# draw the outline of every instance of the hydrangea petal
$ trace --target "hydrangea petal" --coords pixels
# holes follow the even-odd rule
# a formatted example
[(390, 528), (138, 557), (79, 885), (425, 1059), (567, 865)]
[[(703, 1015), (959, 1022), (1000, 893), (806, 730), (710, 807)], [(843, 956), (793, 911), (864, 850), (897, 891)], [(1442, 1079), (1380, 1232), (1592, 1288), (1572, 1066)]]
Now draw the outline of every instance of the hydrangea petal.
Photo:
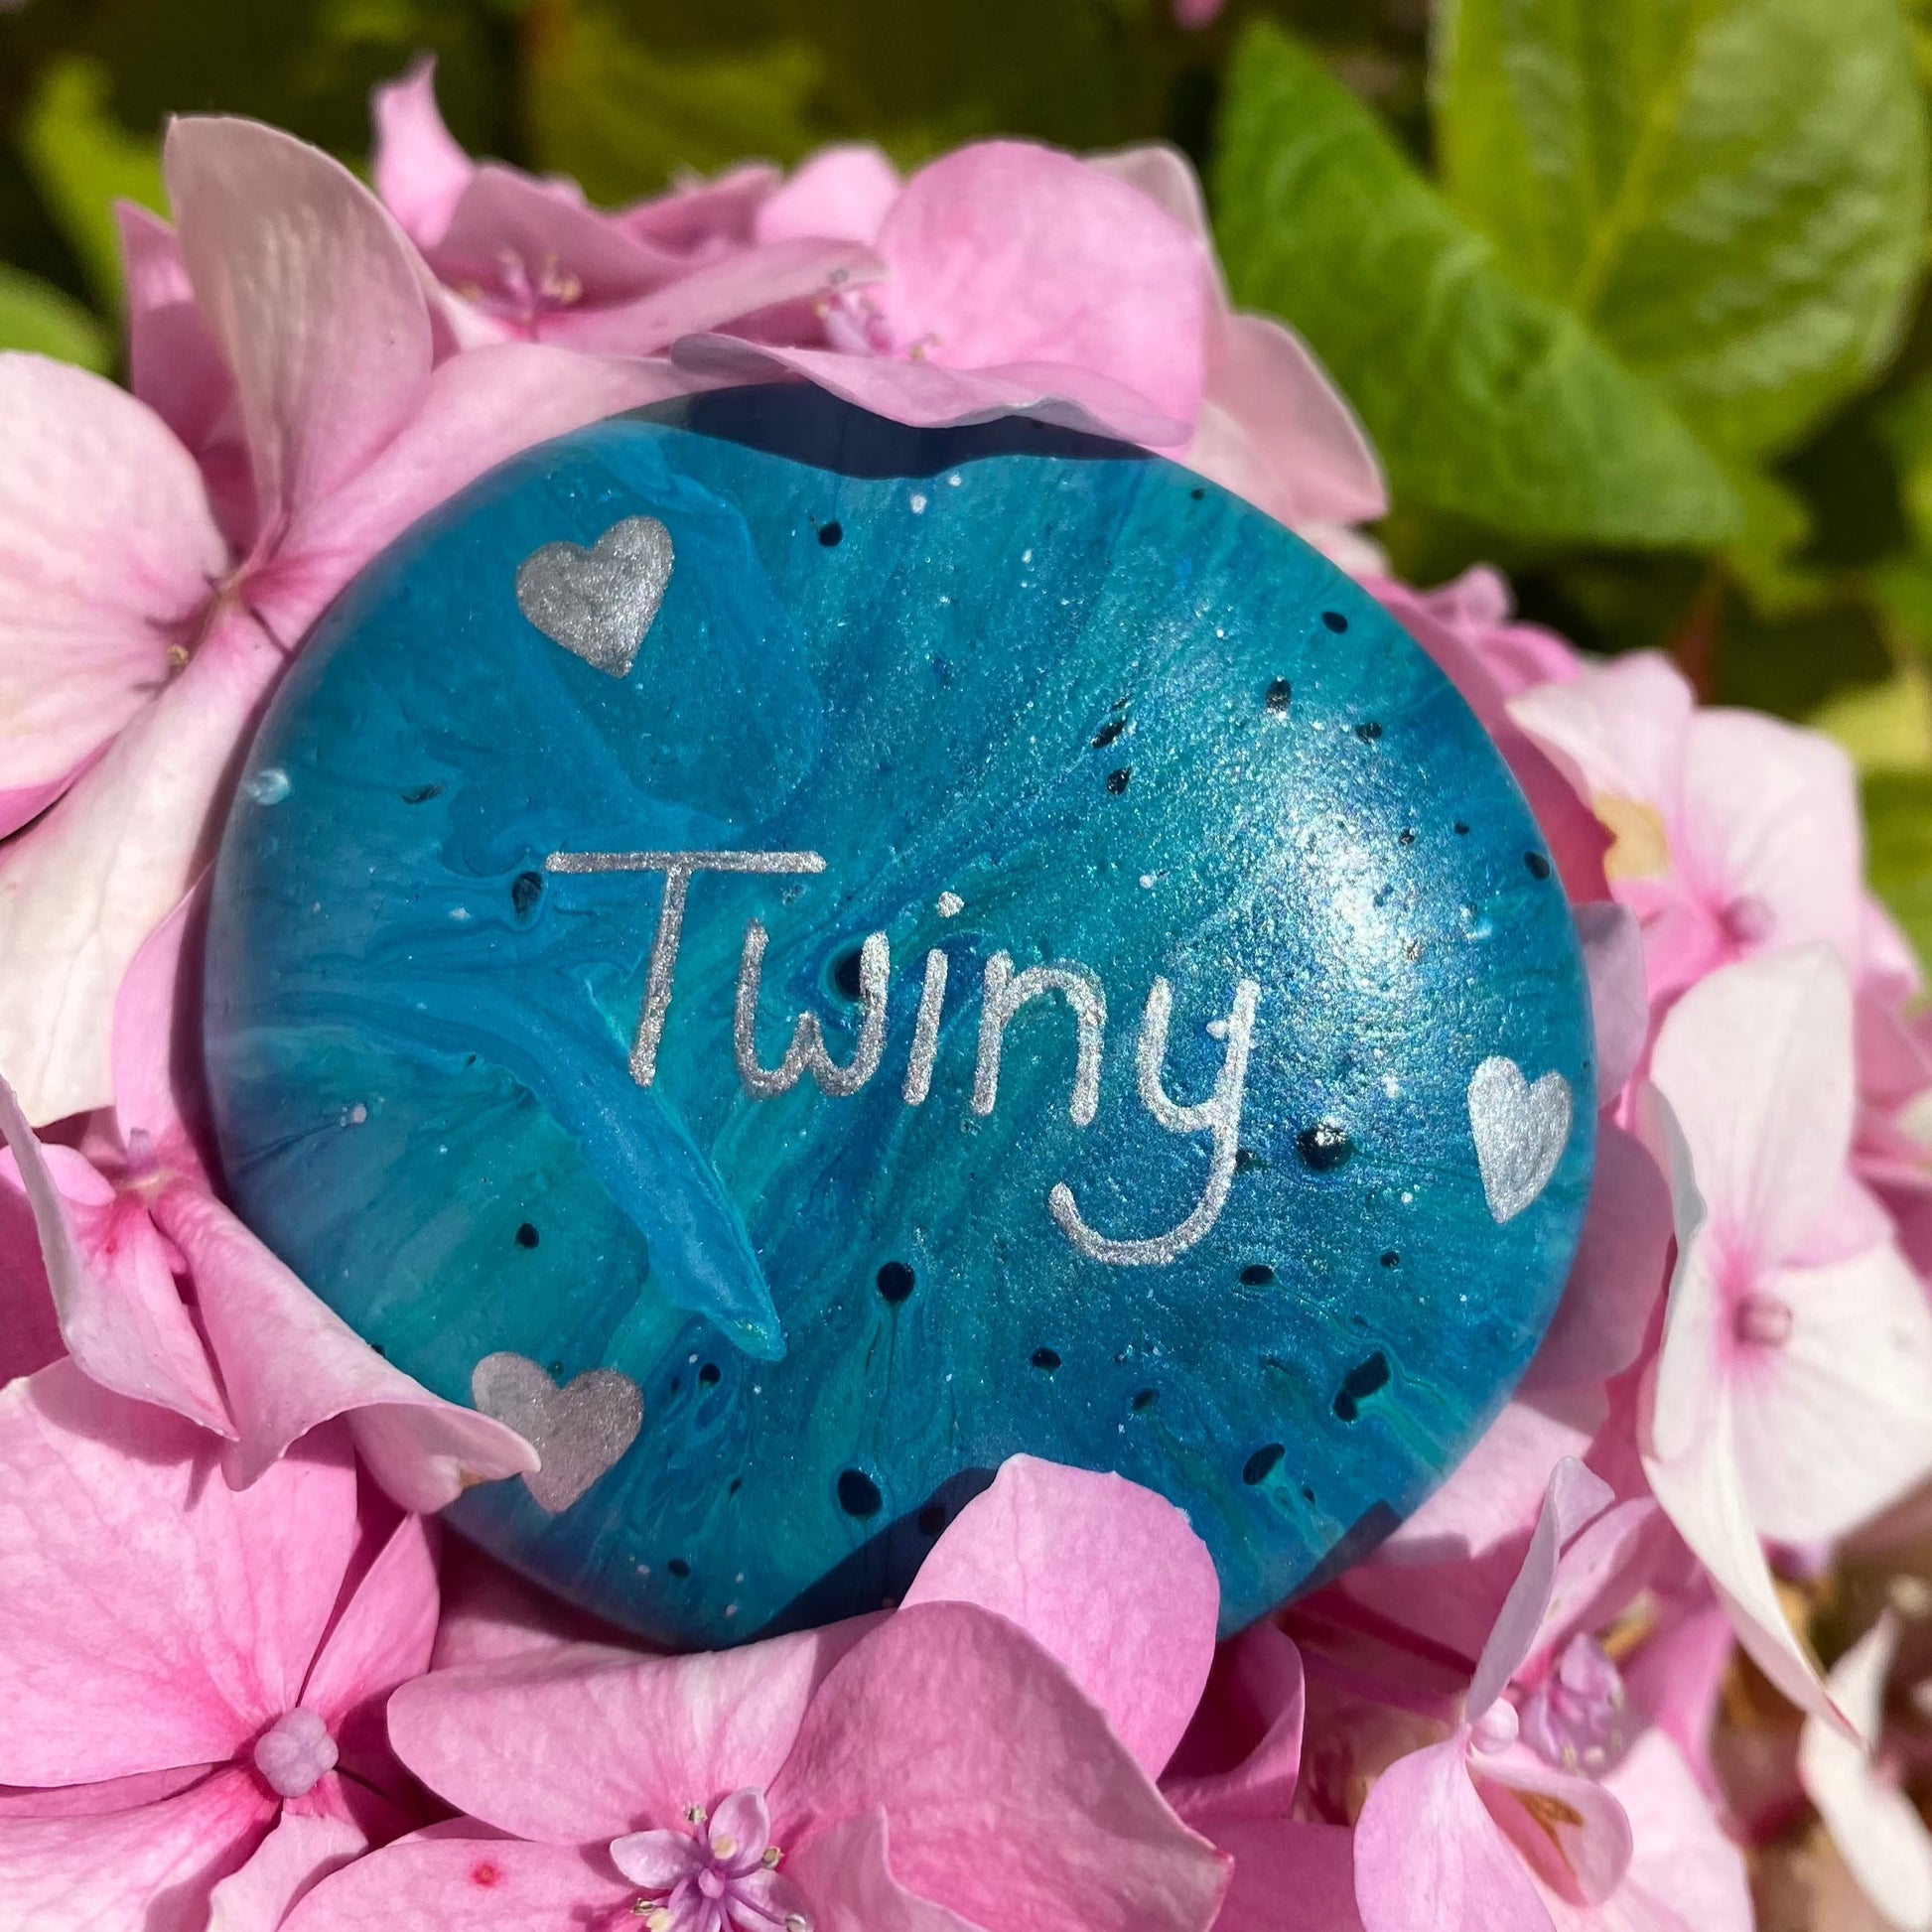
[(1669, 1249), (1674, 1232), (1669, 1188), (1653, 1158), (1637, 1139), (1606, 1120), (1598, 1124), (1595, 1167), (1584, 1229), (1564, 1296), (1521, 1387), (1526, 1394), (1607, 1381), (1635, 1364), (1668, 1274)]
[(1117, 1734), (1151, 1774), (1158, 1776), (1187, 1727), (1213, 1661), (1220, 1588), (1211, 1559), (1180, 1509), (1118, 1475), (1075, 1469), (1024, 1455), (1007, 1459), (990, 1488), (967, 1504), (936, 1542), (903, 1599), (904, 1604), (949, 1600), (973, 1602), (1011, 1618), (1053, 1655), (1108, 1717)]
[(1387, 485), (1374, 451), (1352, 411), (1300, 337), (1272, 318), (1237, 313), (1218, 317), (1212, 332), (1206, 387), (1191, 441), (1181, 461), (1291, 526), (1319, 522), (1346, 524), (1380, 518), (1389, 508)]
[(744, 1786), (768, 1787), (790, 1749), (803, 1714), (831, 1662), (855, 1641), (863, 1626), (848, 1625), (756, 1643), (733, 1651), (661, 1659), (590, 1644), (556, 1646), (491, 1663), (437, 1672), (400, 1687), (389, 1707), (390, 1739), (404, 1762), (441, 1796), (479, 1819), (536, 1841), (569, 1846), (674, 1822), (693, 1803), (708, 1804)]
[(779, 1843), (798, 1838), (801, 1821), (861, 1816), (884, 1802), (893, 1822), (893, 1868), (903, 1886), (983, 1926), (1077, 1924), (1086, 1932), (1171, 1932), (1211, 1926), (1225, 1881), (1223, 1863), (1167, 1806), (1143, 1770), (1053, 1659), (1015, 1625), (967, 1603), (929, 1602), (888, 1614), (831, 1670), (810, 1703), (783, 1770), (767, 1789)]
[(206, 1932), (210, 1896), (219, 1882), (242, 1864), (275, 1816), (275, 1803), (246, 1772), (224, 1769), (169, 1799), (118, 1812), (45, 1819), (0, 1819), (0, 1921), (15, 1927), (85, 1928), (85, 1932)]
[(979, 1928), (946, 1907), (907, 1890), (895, 1876), (891, 1867), (889, 1819), (883, 1807), (813, 1833), (787, 1858), (785, 1867), (808, 1899), (814, 1932), (979, 1932)]
[[(136, 1401), (158, 1404), (222, 1437), (233, 1436), (229, 1414), (196, 1329), (180, 1299), (165, 1245), (150, 1223), (144, 1202), (115, 1193), (75, 1151), (62, 1146), (42, 1147), (5, 1082), (0, 1079), (0, 1125), (22, 1192), (30, 1206), (53, 1308), (66, 1348), (91, 1379)], [(0, 1187), (15, 1178), (0, 1173)]]
[(241, 1866), (213, 1887), (206, 1932), (276, 1932), (292, 1907), (328, 1874), (347, 1864), (366, 1849), (367, 1840), (351, 1819), (335, 1810), (302, 1810), (286, 1805), (274, 1828)]
[(420, 407), (433, 354), (429, 312), (410, 245), (374, 197), (335, 160), (277, 130), (240, 119), (212, 117), (177, 120), (167, 133), (164, 164), (184, 255), (198, 298), (236, 381), (263, 532), (334, 492), (363, 469)]
[(348, 1417), (359, 1453), (378, 1482), (405, 1509), (434, 1510), (454, 1500), (468, 1482), (524, 1473), (538, 1466), (534, 1449), (505, 1425), (435, 1395), (386, 1361), (305, 1286), (224, 1205), (200, 1189), (180, 1184), (165, 1188), (153, 1205), (157, 1221), (187, 1259), (194, 1277), (199, 1310), (221, 1373), (238, 1441), (228, 1458), (228, 1478), (240, 1487), (254, 1483), (298, 1439), (335, 1417)]
[(858, 284), (875, 278), (884, 270), (871, 251), (855, 243), (803, 237), (732, 253), (717, 262), (692, 267), (667, 285), (621, 304), (560, 310), (542, 320), (542, 340), (580, 350), (628, 355), (657, 354), (683, 336), (701, 334), (781, 305), (806, 302), (837, 286)]
[(1135, 188), (1071, 157), (1024, 142), (991, 140), (956, 150), (913, 174), (885, 217), (876, 244), (895, 272), (874, 294), (899, 352), (959, 370), (1066, 364), (1102, 376), (1180, 424), (1192, 425), (1203, 397), (1214, 287), (1206, 246)]
[(378, 195), (410, 239), (427, 250), (443, 238), (464, 193), (476, 173), (475, 165), (449, 132), (435, 100), (435, 57), (419, 58), (401, 79), (375, 88), (370, 99), (375, 138), (370, 172)]
[(1215, 1932), (1364, 1932), (1355, 1897), (1354, 1833), (1344, 1826), (1317, 1823), (1265, 1823), (1247, 1820), (1228, 1823), (1216, 1832), (1217, 1846), (1234, 1858), (1233, 1875)]
[(1851, 989), (1843, 966), (1827, 948), (1815, 945), (1722, 968), (1685, 994), (1664, 1020), (1653, 1053), (1650, 1079), (1669, 1102), (1683, 1134), (1714, 1228), (1705, 1237), (1746, 1241), (1753, 1256), (1774, 1260), (1794, 1254), (1828, 1206), (1851, 1148), (1854, 1084)]
[(1355, 1894), (1364, 1932), (1463, 1932), (1475, 1925), (1487, 1932), (1551, 1932), (1549, 1917), (1518, 1855), (1481, 1802), (1466, 1765), (1468, 1732), (1464, 1727), (1442, 1742), (1401, 1757), (1381, 1775), (1365, 1801), (1354, 1832)]
[(1525, 1558), (1478, 1661), (1467, 1695), (1467, 1711), (1472, 1719), (1479, 1717), (1501, 1694), (1535, 1646), (1557, 1586), (1562, 1555), (1566, 1547), (1614, 1500), (1610, 1487), (1576, 1459), (1566, 1457), (1551, 1470), (1544, 1501)]
[[(1289, 1818), (1298, 1782), (1306, 1712), (1306, 1690), (1300, 1651), (1279, 1625), (1264, 1619), (1221, 1647), (1200, 1710), (1161, 1789), (1183, 1820), (1213, 1838), (1229, 1821)], [(1232, 1764), (1219, 1763), (1230, 1741), (1239, 1739), (1240, 1755)]]
[(263, 1725), (293, 1707), (335, 1602), (355, 1533), (354, 1471), (344, 1439), (318, 1439), (240, 1495), (218, 1480), (211, 1440), (172, 1414), (110, 1394), (65, 1361), (0, 1391), (0, 1782), (70, 1784), (235, 1756)]
[(1779, 1345), (1753, 1348), (1737, 1368), (1734, 1441), (1752, 1520), (1764, 1536), (1796, 1543), (1839, 1537), (1905, 1495), (1932, 1469), (1932, 1313), (1925, 1286), (1888, 1241), (1851, 1259), (1819, 1267), (1778, 1269), (1762, 1277), (1757, 1290), (1791, 1310), (1791, 1331)]
[(0, 420), (7, 424), (7, 458), (0, 466), (0, 833), (12, 831), (50, 803), (77, 771), (145, 708), (170, 677), (170, 648), (192, 641), (192, 623), (227, 568), (227, 550), (212, 521), (194, 460), (150, 408), (99, 376), (37, 355), (0, 352)]
[(30, 1122), (41, 1124), (108, 1104), (111, 1098), (111, 1017), (120, 982), (141, 945), (184, 896), (208, 859), (225, 778), (245, 730), (282, 659), (260, 627), (242, 612), (224, 607), (189, 663), (46, 816), (0, 852), (0, 1061)]
[(1546, 1885), (1580, 1903), (1598, 1904), (1615, 1890), (1631, 1862), (1633, 1841), (1630, 1823), (1617, 1799), (1601, 1783), (1555, 1769), (1524, 1745), (1496, 1755), (1472, 1754), (1468, 1766), (1484, 1806), (1530, 1867)]
[(487, 1838), (416, 1838), (404, 1840), (360, 1859), (326, 1879), (297, 1904), (282, 1932), (529, 1932), (536, 1926), (577, 1927), (612, 1922), (636, 1894), (601, 1851)]
[(759, 208), (754, 231), (759, 243), (806, 237), (872, 243), (902, 187), (897, 170), (882, 150), (872, 144), (858, 143), (829, 146), (810, 156)]

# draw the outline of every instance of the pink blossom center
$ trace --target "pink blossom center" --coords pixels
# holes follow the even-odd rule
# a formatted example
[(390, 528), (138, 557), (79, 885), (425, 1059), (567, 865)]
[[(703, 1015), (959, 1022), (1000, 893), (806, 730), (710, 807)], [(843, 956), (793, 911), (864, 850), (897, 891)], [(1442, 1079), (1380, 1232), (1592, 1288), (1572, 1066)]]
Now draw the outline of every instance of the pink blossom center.
[(812, 1932), (798, 1888), (776, 1870), (782, 1855), (770, 1842), (769, 1818), (760, 1792), (747, 1788), (722, 1802), (714, 1814), (697, 1805), (686, 1811), (686, 1830), (658, 1829), (619, 1838), (610, 1848), (614, 1863), (641, 1890), (629, 1913), (643, 1920), (646, 1932)]
[(1719, 922), (1728, 940), (1737, 948), (1750, 949), (1761, 945), (1771, 937), (1775, 924), (1774, 914), (1764, 900), (1754, 896), (1743, 895), (1724, 905), (1719, 914)]
[(1792, 1331), (1794, 1317), (1789, 1305), (1776, 1295), (1751, 1290), (1736, 1302), (1733, 1313), (1734, 1334), (1740, 1343), (1769, 1347), (1780, 1346), (1788, 1340)]
[(300, 1706), (281, 1717), (256, 1742), (252, 1759), (265, 1780), (282, 1798), (291, 1799), (305, 1797), (338, 1762), (339, 1750), (323, 1719), (315, 1711)]
[(1580, 1634), (1567, 1646), (1553, 1675), (1534, 1691), (1521, 1710), (1522, 1737), (1547, 1761), (1563, 1769), (1600, 1776), (1621, 1756), (1626, 1743), (1625, 1691), (1614, 1661), (1590, 1638)]

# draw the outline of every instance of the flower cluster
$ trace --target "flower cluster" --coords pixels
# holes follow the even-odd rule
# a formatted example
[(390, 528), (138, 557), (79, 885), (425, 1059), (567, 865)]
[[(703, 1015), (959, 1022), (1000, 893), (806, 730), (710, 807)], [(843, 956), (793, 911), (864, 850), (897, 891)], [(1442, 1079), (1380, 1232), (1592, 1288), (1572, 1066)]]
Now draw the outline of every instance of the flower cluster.
[[(1392, 581), (1356, 526), (1387, 508), (1379, 468), (1347, 406), (1292, 332), (1229, 305), (1191, 170), (1161, 147), (1082, 159), (1012, 141), (970, 145), (905, 178), (876, 149), (830, 149), (789, 175), (751, 165), (622, 210), (462, 152), (440, 122), (427, 67), (378, 94), (374, 193), (319, 152), (252, 122), (183, 120), (166, 144), (174, 224), (124, 208), (130, 389), (27, 354), (0, 364), (0, 1923), (152, 1932), (649, 1926), (652, 1932), (1743, 1932), (1752, 1860), (1798, 1870), (1822, 1925), (1932, 1928), (1932, 1843), (1904, 1787), (1927, 1743), (1886, 1691), (1932, 1605), (1900, 1556), (1926, 1534), (1932, 1485), (1932, 1041), (1912, 953), (1864, 889), (1853, 771), (1827, 741), (1760, 716), (1705, 708), (1661, 655), (1594, 663), (1512, 614), (1492, 572), (1424, 594)], [(322, 608), (395, 533), (505, 456), (600, 417), (696, 388), (780, 376), (916, 426), (1025, 414), (1149, 445), (1239, 492), (1354, 569), (1455, 682), (1516, 772), (1563, 876), (1589, 965), (1602, 1104), (1594, 1194), (1565, 1301), (1527, 1379), (1461, 1469), (1396, 1534), (1319, 1590), (1217, 1648), (1215, 1571), (1180, 1512), (1123, 1480), (1017, 1457), (953, 1519), (894, 1610), (714, 1655), (650, 1656), (591, 1627), (467, 1549), (440, 1550), (433, 1515), (465, 1486), (537, 1467), (516, 1434), (416, 1385), (340, 1322), (223, 1204), (204, 1118), (195, 1018), (202, 876), (250, 722)]]

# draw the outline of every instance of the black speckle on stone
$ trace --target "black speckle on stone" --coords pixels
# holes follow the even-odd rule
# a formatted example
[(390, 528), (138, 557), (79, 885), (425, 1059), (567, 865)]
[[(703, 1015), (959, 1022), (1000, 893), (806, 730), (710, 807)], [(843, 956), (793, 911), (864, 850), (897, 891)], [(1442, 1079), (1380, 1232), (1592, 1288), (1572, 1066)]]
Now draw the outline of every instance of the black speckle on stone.
[(1269, 1287), (1276, 1281), (1276, 1272), (1272, 1266), (1264, 1263), (1255, 1263), (1241, 1269), (1240, 1279), (1243, 1284), (1252, 1287)]
[(882, 1493), (874, 1480), (859, 1469), (847, 1468), (841, 1472), (837, 1480), (837, 1494), (841, 1508), (848, 1514), (857, 1518), (869, 1518), (879, 1513), (883, 1505)]
[(1337, 634), (1345, 633), (1349, 627), (1348, 619), (1338, 612), (1324, 611), (1321, 615), (1321, 621), (1330, 632)]
[(1032, 1366), (1049, 1373), (1056, 1371), (1061, 1365), (1061, 1356), (1050, 1347), (1039, 1347), (1031, 1356)]
[(1292, 701), (1292, 685), (1286, 677), (1276, 677), (1268, 686), (1265, 696), (1266, 709), (1276, 713), (1287, 713)]
[(1301, 1493), (1305, 1501), (1311, 1505), (1315, 1503), (1316, 1497), (1312, 1487), (1306, 1484), (1302, 1486)]
[(1193, 486), (1190, 491), (1191, 500), (1198, 501), (1203, 500), (1206, 492), (1203, 486)]
[(1247, 1458), (1242, 1471), (1244, 1482), (1250, 1486), (1258, 1485), (1266, 1479), (1284, 1459), (1285, 1447), (1278, 1443), (1270, 1443), (1258, 1449)]
[(1122, 766), (1109, 773), (1106, 780), (1106, 788), (1110, 794), (1118, 796), (1127, 791), (1131, 778), (1131, 767)]
[(947, 1510), (942, 1503), (932, 1502), (921, 1508), (917, 1514), (916, 1523), (920, 1533), (928, 1538), (935, 1539), (947, 1528), (948, 1518)]
[(1391, 1372), (1386, 1356), (1379, 1350), (1369, 1355), (1349, 1371), (1334, 1399), (1333, 1412), (1342, 1422), (1351, 1423), (1358, 1418), (1360, 1403), (1389, 1383)]
[(839, 993), (848, 999), (856, 1001), (862, 996), (861, 966), (862, 962), (862, 948), (852, 947), (838, 957), (832, 968), (832, 981)]
[(683, 1579), (689, 1578), (691, 1571), (689, 1563), (684, 1558), (673, 1558), (668, 1561), (666, 1568), (669, 1574), (674, 1578)]
[(743, 1485), (743, 1479), (739, 1477), (733, 1477), (728, 1486), (728, 1494), (735, 1495), (740, 1491)]
[(372, 1342), (370, 1345), (373, 1351), (381, 1358), (387, 1359), (385, 1346), (379, 1342)]
[(443, 794), (447, 786), (441, 782), (433, 782), (415, 786), (405, 790), (401, 794), (404, 804), (413, 805), (427, 802)]
[(914, 1271), (905, 1263), (894, 1260), (883, 1264), (876, 1274), (876, 1284), (878, 1291), (885, 1301), (896, 1306), (904, 1303), (912, 1294), (916, 1281)]
[(1252, 1148), (1237, 1148), (1234, 1165), (1236, 1173), (1244, 1173), (1256, 1170), (1267, 1171), (1270, 1164)]
[[(673, 1397), (677, 1395), (681, 1386), (681, 1377), (674, 1375), (669, 1384), (668, 1394)], [(553, 1369), (553, 1380), (561, 1374), (561, 1368)]]
[(1135, 1413), (1144, 1413), (1155, 1406), (1158, 1399), (1158, 1391), (1152, 1387), (1139, 1390), (1131, 1397), (1131, 1407)]
[(1398, 1251), (1392, 1249), (1383, 1252), (1380, 1258), (1380, 1265), (1386, 1269), (1394, 1269), (1400, 1265), (1400, 1255)]
[(1091, 740), (1092, 748), (1098, 750), (1106, 748), (1120, 738), (1127, 728), (1127, 721), (1119, 716), (1105, 722)]
[(700, 1367), (698, 1379), (703, 1386), (714, 1386), (721, 1380), (721, 1370), (716, 1363), (706, 1362)]
[(518, 874), (512, 882), (510, 891), (514, 915), (519, 921), (528, 920), (541, 900), (544, 890), (544, 878), (538, 871), (526, 871)]
[(1305, 1165), (1315, 1173), (1332, 1173), (1345, 1166), (1354, 1152), (1353, 1142), (1346, 1129), (1337, 1123), (1324, 1121), (1302, 1131), (1297, 1140), (1297, 1150)]
[(533, 1223), (526, 1221), (517, 1226), (514, 1237), (517, 1244), (526, 1249), (535, 1249), (539, 1244), (539, 1231)]
[(1406, 828), (1398, 835), (1398, 844), (1406, 848), (1412, 846), (1416, 842), (1417, 834), (1414, 828)]
[(1467, 836), (1471, 829), (1465, 822), (1455, 821), (1452, 826), (1453, 833), (1458, 836)]
[(1551, 875), (1552, 868), (1549, 860), (1539, 852), (1531, 851), (1524, 854), (1524, 862), (1532, 877), (1539, 881), (1546, 881)]
[(1374, 743), (1382, 737), (1383, 729), (1379, 722), (1371, 720), (1357, 725), (1354, 729), (1357, 738), (1365, 743)]
[(818, 529), (818, 539), (821, 545), (828, 548), (835, 547), (841, 542), (843, 534), (841, 522), (834, 520), (829, 520)]

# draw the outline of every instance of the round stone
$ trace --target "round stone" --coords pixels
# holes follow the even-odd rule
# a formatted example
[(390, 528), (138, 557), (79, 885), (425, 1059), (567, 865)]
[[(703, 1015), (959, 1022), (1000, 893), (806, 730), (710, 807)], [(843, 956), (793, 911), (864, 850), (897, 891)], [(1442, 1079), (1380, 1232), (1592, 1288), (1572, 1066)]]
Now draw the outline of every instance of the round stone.
[(1371, 1547), (1464, 1454), (1526, 1365), (1559, 1296), (1587, 1197), (1595, 1105), (1587, 993), (1573, 923), (1530, 813), (1488, 739), (1433, 663), (1359, 588), (1276, 523), (1169, 462), (1027, 422), (917, 433), (796, 387), (716, 393), (576, 433), (503, 466), (408, 533), (328, 614), (272, 705), (243, 768), (214, 883), (206, 997), (208, 1068), (225, 1173), (249, 1225), (362, 1334), (434, 1391), (500, 1416), (537, 1444), (541, 1473), (470, 1491), (451, 1514), (480, 1543), (583, 1604), (668, 1646), (717, 1645), (868, 1609), (897, 1596), (952, 1514), (1016, 1451), (1121, 1472), (1178, 1502), (1216, 1557), (1230, 1630)]

